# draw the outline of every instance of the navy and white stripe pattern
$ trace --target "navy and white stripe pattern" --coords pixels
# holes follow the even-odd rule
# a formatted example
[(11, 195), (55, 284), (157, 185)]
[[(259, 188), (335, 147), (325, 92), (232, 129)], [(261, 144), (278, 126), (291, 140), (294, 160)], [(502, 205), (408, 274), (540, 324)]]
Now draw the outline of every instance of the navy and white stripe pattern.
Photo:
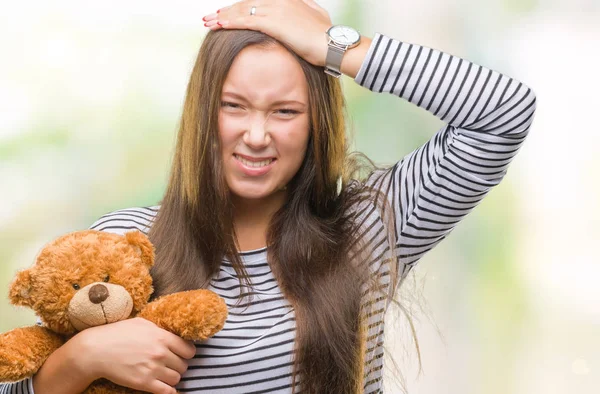
[(34, 393), (32, 380), (30, 377), (29, 379), (25, 379), (21, 381), (13, 383), (0, 384), (0, 394), (25, 394)]
[[(197, 343), (197, 354), (188, 364), (188, 369), (178, 386), (179, 392), (206, 392), (223, 393), (242, 392), (247, 393), (274, 392), (291, 393), (292, 354), (294, 341), (295, 315), (291, 305), (283, 296), (267, 262), (265, 248), (252, 251), (242, 252), (241, 256), (252, 284), (252, 301), (236, 302), (244, 295), (248, 295), (248, 290), (241, 287), (236, 273), (229, 261), (223, 261), (217, 276), (212, 279), (208, 288), (223, 297), (229, 309), (229, 314), (223, 329), (213, 337), (205, 341)], [(124, 209), (104, 216), (92, 225), (92, 229), (122, 234), (135, 229), (147, 233), (154, 217), (160, 207)]]
[[(359, 207), (357, 214), (365, 219), (365, 243), (370, 249), (370, 266), (385, 292), (393, 291), (389, 274), (396, 271), (402, 278), (424, 254), (440, 242), (481, 200), (503, 177), (511, 160), (522, 145), (532, 123), (536, 102), (535, 94), (524, 84), (499, 73), (437, 50), (398, 41), (377, 33), (354, 81), (375, 92), (387, 92), (403, 98), (437, 116), (446, 123), (428, 142), (385, 171), (378, 171), (369, 178), (368, 184), (385, 192), (391, 209), (391, 221), (381, 220), (385, 216), (374, 205)], [(230, 314), (223, 330), (214, 337), (197, 345), (197, 353), (178, 386), (180, 392), (243, 393), (290, 393), (295, 320), (293, 308), (283, 297), (266, 261), (266, 248), (242, 253), (242, 259), (246, 265), (254, 285), (252, 302), (234, 306), (242, 290), (234, 271), (227, 261), (223, 262), (218, 276), (211, 281), (210, 289), (221, 295), (230, 307)], [(369, 393), (383, 392), (382, 380), (385, 297), (372, 301), (365, 359), (364, 392)], [(125, 209), (104, 216), (91, 227), (98, 230), (120, 233), (135, 229), (146, 232), (159, 207)], [(0, 387), (0, 393), (33, 393), (29, 381)]]

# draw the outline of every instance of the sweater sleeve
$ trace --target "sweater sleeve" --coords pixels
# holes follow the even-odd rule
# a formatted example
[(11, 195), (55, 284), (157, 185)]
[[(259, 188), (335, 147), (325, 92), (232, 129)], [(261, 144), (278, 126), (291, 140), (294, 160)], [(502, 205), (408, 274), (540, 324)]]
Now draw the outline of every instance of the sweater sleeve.
[(374, 92), (386, 92), (400, 97), (428, 111), (446, 123), (428, 142), (416, 149), (390, 168), (376, 171), (367, 179), (366, 184), (382, 192), (387, 198), (392, 218), (387, 230), (393, 245), (389, 245), (398, 261), (398, 271), (403, 277), (419, 259), (441, 241), (483, 198), (505, 176), (509, 164), (523, 144), (532, 123), (536, 106), (536, 98), (532, 90), (521, 82), (497, 72), (441, 51), (399, 41), (376, 32), (363, 64), (355, 78), (358, 84)]
[(34, 394), (33, 385), (32, 381), (34, 381), (32, 377), (20, 381), (11, 383), (0, 383), (0, 394)]

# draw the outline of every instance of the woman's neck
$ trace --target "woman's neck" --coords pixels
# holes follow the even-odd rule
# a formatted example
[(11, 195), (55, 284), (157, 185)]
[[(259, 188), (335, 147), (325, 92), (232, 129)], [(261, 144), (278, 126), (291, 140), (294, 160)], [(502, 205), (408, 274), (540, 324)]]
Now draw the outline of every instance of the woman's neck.
[(264, 199), (243, 199), (236, 196), (232, 197), (234, 208), (234, 226), (238, 240), (238, 250), (242, 251), (258, 249), (267, 246), (266, 242), (268, 227), (272, 217), (284, 204), (287, 196), (283, 190)]

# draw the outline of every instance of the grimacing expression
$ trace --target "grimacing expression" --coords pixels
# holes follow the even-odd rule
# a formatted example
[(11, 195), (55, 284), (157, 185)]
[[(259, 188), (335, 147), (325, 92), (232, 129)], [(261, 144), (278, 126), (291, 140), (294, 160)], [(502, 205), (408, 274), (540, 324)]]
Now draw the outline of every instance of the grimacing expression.
[(231, 192), (236, 198), (257, 200), (273, 196), (282, 190), (298, 171), (304, 159), (309, 138), (309, 110), (308, 85), (300, 64), (281, 44), (266, 48), (251, 46), (244, 48), (236, 57), (230, 69), (223, 86), (219, 114), (219, 136), (221, 145), (224, 171), (227, 184)]

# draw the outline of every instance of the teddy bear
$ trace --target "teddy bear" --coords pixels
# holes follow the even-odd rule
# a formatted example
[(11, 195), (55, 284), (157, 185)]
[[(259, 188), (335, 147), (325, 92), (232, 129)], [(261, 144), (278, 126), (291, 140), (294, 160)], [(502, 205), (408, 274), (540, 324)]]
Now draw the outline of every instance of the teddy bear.
[[(10, 286), (9, 299), (12, 304), (32, 308), (42, 324), (15, 329), (0, 335), (0, 382), (18, 381), (35, 374), (50, 354), (78, 332), (90, 327), (107, 324), (134, 317), (142, 317), (187, 340), (205, 340), (221, 330), (227, 317), (228, 311), (224, 300), (214, 292), (204, 289), (184, 291), (162, 296), (150, 301), (153, 290), (150, 269), (154, 262), (154, 247), (146, 235), (138, 231), (132, 231), (121, 235), (93, 230), (84, 230), (70, 233), (57, 238), (43, 247), (31, 268), (19, 271)], [(105, 379), (98, 379), (83, 392), (87, 394), (124, 393), (140, 393), (134, 390), (119, 386)]]

